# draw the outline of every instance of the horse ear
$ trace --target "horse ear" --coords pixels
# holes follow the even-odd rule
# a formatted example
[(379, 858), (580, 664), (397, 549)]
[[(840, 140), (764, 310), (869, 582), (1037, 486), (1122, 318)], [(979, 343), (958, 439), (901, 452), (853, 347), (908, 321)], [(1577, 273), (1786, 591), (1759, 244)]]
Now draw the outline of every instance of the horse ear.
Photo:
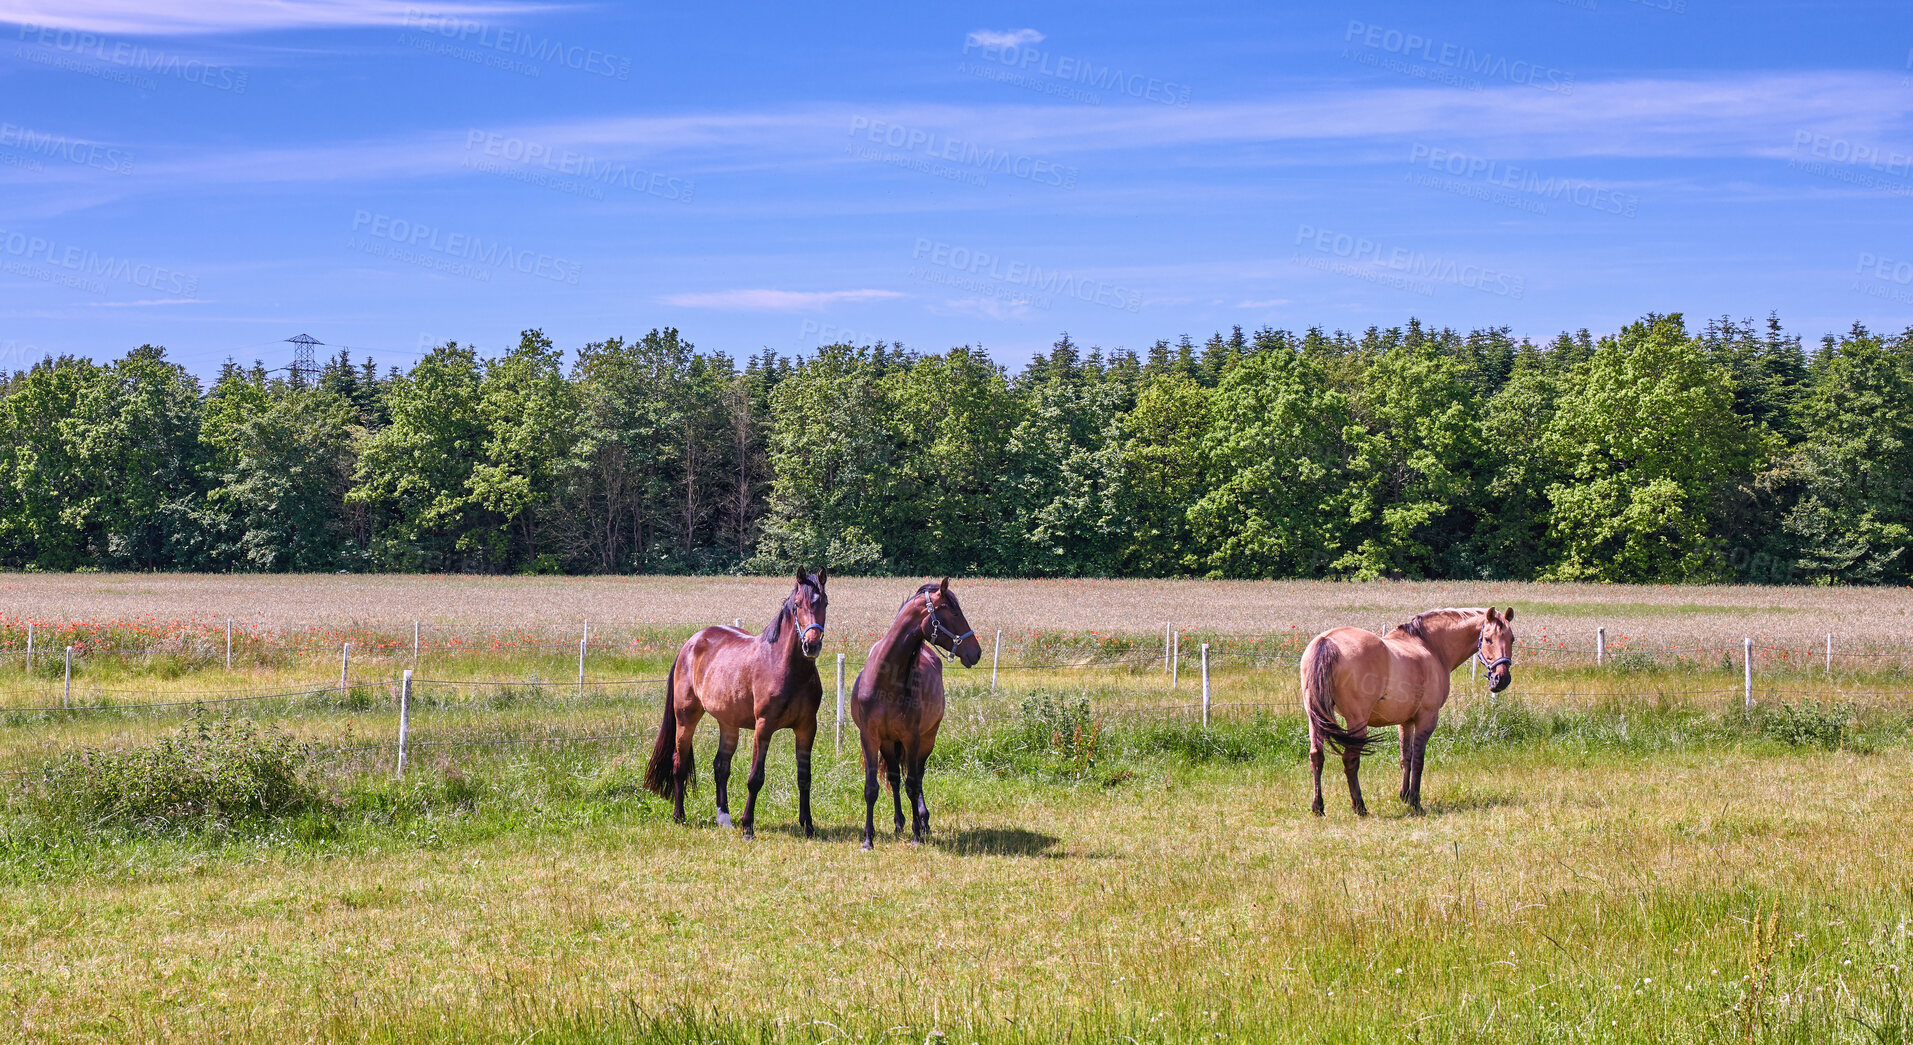
[(1488, 621), (1492, 623), (1499, 619), (1499, 614), (1497, 608), (1491, 605), (1487, 610), (1486, 616)]
[(938, 587), (940, 593), (947, 593), (949, 586), (949, 578), (946, 576), (941, 579)]
[(827, 566), (818, 571), (816, 577), (819, 587), (823, 587), (827, 580), (829, 573)]
[(1503, 615), (1504, 619), (1510, 622), (1514, 619), (1515, 613), (1515, 608), (1511, 606), (1506, 609)]
[(807, 573), (800, 565), (795, 572), (795, 582), (800, 585), (806, 583), (807, 579)]

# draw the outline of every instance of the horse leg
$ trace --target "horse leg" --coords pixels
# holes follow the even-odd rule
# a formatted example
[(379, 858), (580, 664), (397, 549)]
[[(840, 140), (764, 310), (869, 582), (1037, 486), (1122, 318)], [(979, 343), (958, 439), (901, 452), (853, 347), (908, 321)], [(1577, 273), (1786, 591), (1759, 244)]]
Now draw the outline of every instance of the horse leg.
[(738, 743), (738, 729), (721, 728), (719, 746), (713, 765), (717, 810), (718, 826), (729, 829), (732, 825), (728, 802), (728, 785), (734, 753)]
[(759, 792), (764, 782), (766, 759), (772, 732), (768, 720), (760, 719), (755, 723), (752, 767), (746, 781), (748, 790), (747, 800), (741, 827), (742, 837), (747, 840), (754, 839), (754, 814)]
[(1425, 727), (1418, 729), (1415, 747), (1413, 777), (1410, 802), (1413, 809), (1418, 813), (1423, 811), (1421, 800), (1421, 790), (1426, 748), (1435, 723), (1432, 717)]
[(698, 721), (702, 713), (699, 709), (678, 711), (677, 732), (677, 743), (674, 759), (674, 820), (680, 823), (685, 822), (684, 800), (689, 779), (695, 767), (693, 742)]
[(1360, 746), (1350, 746), (1343, 751), (1342, 756), (1353, 808), (1357, 816), (1366, 817), (1368, 813), (1361, 792), (1358, 777), (1361, 750)]
[(815, 725), (813, 721), (808, 727), (801, 725), (795, 731), (796, 776), (799, 800), (799, 823), (807, 838), (815, 836), (815, 828), (811, 810), (811, 764), (812, 748), (815, 737)]
[(1400, 727), (1402, 781), (1399, 796), (1404, 802), (1412, 802), (1413, 765), (1415, 746), (1415, 731), (1413, 722), (1404, 722)]
[(902, 809), (901, 766), (904, 754), (902, 740), (894, 741), (891, 751), (886, 754), (885, 765), (888, 784), (893, 797), (894, 813), (894, 831), (897, 836), (901, 836), (904, 828), (904, 819)]
[(864, 850), (872, 850), (874, 843), (874, 806), (880, 795), (880, 787), (878, 779), (878, 769), (880, 758), (876, 747), (866, 738), (862, 750), (865, 779), (864, 795), (866, 807), (866, 814), (862, 844)]
[(1312, 811), (1316, 816), (1323, 816), (1325, 809), (1321, 782), (1325, 759), (1323, 739), (1312, 723), (1310, 723), (1309, 734), (1310, 743), (1309, 760), (1313, 776), (1314, 792)]
[(929, 813), (922, 786), (924, 770), (927, 761), (927, 757), (912, 760), (906, 780), (906, 784), (912, 803), (912, 820), (913, 840), (920, 845), (924, 840), (929, 828)]

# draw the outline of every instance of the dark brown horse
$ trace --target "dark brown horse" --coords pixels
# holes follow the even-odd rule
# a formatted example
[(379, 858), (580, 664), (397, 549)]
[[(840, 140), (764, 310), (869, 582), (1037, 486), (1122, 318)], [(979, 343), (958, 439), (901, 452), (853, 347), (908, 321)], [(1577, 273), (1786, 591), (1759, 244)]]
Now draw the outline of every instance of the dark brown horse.
[(929, 828), (929, 813), (921, 782), (945, 709), (941, 650), (955, 655), (967, 669), (981, 657), (981, 647), (945, 577), (939, 583), (926, 583), (904, 601), (888, 631), (872, 646), (866, 664), (855, 679), (851, 715), (860, 732), (865, 781), (866, 818), (861, 846), (870, 850), (874, 844), (874, 806), (880, 794), (877, 773), (881, 761), (895, 805), (895, 830), (900, 836), (904, 825), (900, 776), (912, 800), (913, 841), (921, 844)]
[(747, 802), (740, 826), (744, 839), (754, 838), (754, 808), (764, 780), (766, 756), (773, 733), (789, 727), (795, 734), (800, 823), (807, 837), (815, 833), (811, 812), (811, 754), (823, 690), (815, 662), (823, 643), (827, 601), (825, 586), (828, 570), (813, 575), (798, 571), (793, 589), (764, 633), (754, 636), (736, 627), (716, 626), (701, 629), (684, 643), (668, 673), (663, 719), (646, 775), (646, 786), (655, 793), (674, 797), (674, 818), (684, 822), (684, 792), (694, 773), (693, 737), (700, 718), (708, 712), (720, 726), (719, 748), (713, 764), (719, 824), (730, 828), (727, 791), (731, 764), (741, 728), (753, 729), (754, 741)]
[[(1441, 609), (1424, 612), (1382, 637), (1358, 628), (1337, 628), (1317, 635), (1305, 648), (1300, 663), (1303, 700), (1310, 727), (1310, 760), (1314, 778), (1313, 813), (1323, 815), (1322, 775), (1325, 744), (1341, 751), (1354, 812), (1367, 816), (1358, 780), (1360, 756), (1369, 742), (1368, 726), (1400, 725), (1403, 775), (1400, 796), (1418, 814), (1425, 748), (1449, 694), (1450, 672), (1477, 657), (1487, 669), (1491, 692), (1500, 692), (1511, 682), (1512, 606), (1504, 614), (1491, 607), (1484, 609)], [(1336, 724), (1335, 713), (1339, 711), (1347, 726)]]

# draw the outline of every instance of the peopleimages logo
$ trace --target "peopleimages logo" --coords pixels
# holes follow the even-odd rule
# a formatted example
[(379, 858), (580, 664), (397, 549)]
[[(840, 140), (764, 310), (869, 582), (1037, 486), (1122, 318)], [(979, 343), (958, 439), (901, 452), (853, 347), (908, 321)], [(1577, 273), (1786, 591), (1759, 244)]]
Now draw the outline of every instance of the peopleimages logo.
[[(1079, 173), (1077, 167), (1060, 165), (1046, 159), (952, 138), (936, 132), (857, 115), (852, 118), (849, 130), (851, 136), (893, 150), (890, 156), (906, 158), (904, 154), (922, 158), (925, 172), (934, 174), (936, 161), (944, 161), (955, 166), (939, 169), (950, 171), (955, 179), (983, 186), (988, 174), (1005, 174), (1037, 184), (1073, 190)], [(883, 160), (885, 154), (866, 149), (864, 158)]]
[[(60, 53), (92, 58), (131, 71), (115, 78), (141, 89), (153, 89), (154, 80), (133, 74), (147, 74), (172, 77), (188, 83), (237, 94), (244, 94), (249, 83), (246, 71), (215, 65), (96, 34), (36, 24), (20, 24), (17, 38)], [(77, 64), (72, 65), (23, 49), (16, 51), (16, 57), (45, 64), (50, 64), (93, 75), (98, 72)]]
[(1027, 77), (1040, 75), (1065, 84), (1116, 92), (1134, 98), (1187, 109), (1191, 94), (1189, 86), (1103, 65), (1099, 67), (1087, 58), (1058, 57), (1030, 45), (1041, 40), (1041, 34), (970, 34), (966, 36), (962, 53), (988, 63), (981, 66), (959, 65), (959, 70), (973, 75), (1097, 105), (1101, 97), (1067, 89), (1047, 90)]
[[(468, 168), (563, 190), (609, 186), (680, 202), (691, 202), (695, 185), (688, 180), (616, 162), (608, 161), (566, 149), (554, 149), (545, 144), (472, 128), (467, 138)], [(556, 175), (579, 180), (583, 185), (569, 187), (538, 174)], [(508, 168), (498, 163), (486, 163), (478, 157), (488, 157), (514, 166)], [(579, 192), (594, 199), (603, 199), (603, 192)]]
[[(1525, 278), (1474, 264), (1417, 251), (1386, 247), (1377, 240), (1301, 223), (1295, 239), (1295, 246), (1308, 248), (1319, 254), (1353, 263), (1378, 267), (1403, 279), (1446, 282), (1481, 292), (1517, 299), (1525, 294)], [(1403, 289), (1426, 293), (1420, 287), (1403, 285)], [(1298, 256), (1298, 261), (1308, 264), (1307, 260)]]
[[(1528, 168), (1440, 147), (1417, 143), (1411, 146), (1410, 163), (1437, 172), (1534, 197), (1539, 200), (1559, 202), (1591, 210), (1633, 218), (1638, 214), (1639, 195), (1617, 192), (1584, 180), (1542, 175)], [(1454, 186), (1439, 184), (1438, 178), (1429, 186), (1455, 192)], [(1534, 212), (1545, 214), (1547, 209), (1543, 206)], [(1490, 198), (1494, 202), (1513, 202)]]
[[(358, 209), (353, 216), (352, 230), (398, 245), (410, 251), (426, 251), (466, 263), (478, 273), (501, 268), (537, 277), (574, 285), (578, 283), (581, 267), (577, 262), (527, 249), (516, 249), (504, 243), (465, 233), (449, 232), (435, 226)], [(350, 238), (347, 246), (420, 265), (419, 259), (386, 251), (368, 250), (366, 245)], [(460, 275), (472, 275), (473, 272), (448, 270)], [(441, 267), (427, 264), (422, 267)]]
[[(1133, 313), (1140, 312), (1142, 295), (1139, 291), (1095, 279), (1081, 277), (1063, 270), (1051, 269), (952, 244), (920, 237), (915, 240), (911, 258), (966, 276), (988, 280), (1034, 294), (1058, 296)], [(978, 288), (944, 279), (935, 279), (917, 275), (926, 282), (944, 283), (974, 290)], [(1047, 302), (1039, 302), (1039, 307), (1048, 308)]]
[(1573, 75), (1560, 69), (1521, 59), (1515, 59), (1402, 31), (1350, 20), (1344, 42), (1356, 43), (1365, 48), (1458, 73), (1498, 80), (1565, 95), (1572, 95)]
[[(99, 253), (83, 247), (62, 244), (47, 238), (0, 228), (0, 254), (6, 255), (5, 271), (102, 295), (107, 291), (102, 280), (121, 282), (150, 291), (189, 298), (198, 290), (198, 277), (164, 267)], [(52, 268), (34, 268), (32, 262)]]
[(133, 173), (134, 165), (132, 154), (123, 149), (89, 142), (71, 140), (63, 136), (40, 132), (10, 123), (0, 123), (0, 146), (38, 157), (45, 157), (125, 175)]
[[(427, 37), (436, 36), (451, 44), (483, 49), (499, 55), (527, 59), (606, 78), (629, 80), (632, 60), (583, 46), (565, 44), (546, 38), (534, 37), (521, 31), (408, 8), (401, 24)], [(531, 75), (536, 75), (537, 66), (529, 66)], [(400, 42), (407, 42), (402, 32)]]

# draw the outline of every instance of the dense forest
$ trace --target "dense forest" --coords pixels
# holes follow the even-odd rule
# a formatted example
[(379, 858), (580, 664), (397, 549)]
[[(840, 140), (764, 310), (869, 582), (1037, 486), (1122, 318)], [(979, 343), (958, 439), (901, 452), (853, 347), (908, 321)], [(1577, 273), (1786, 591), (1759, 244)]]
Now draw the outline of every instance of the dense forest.
[(1270, 578), (1478, 578), (1789, 583), (1907, 583), (1913, 526), (1913, 330), (1883, 337), (1859, 327), (1809, 348), (1777, 322), (1714, 320), (1696, 333), (1677, 315), (1650, 315), (1609, 337), (1567, 333), (1542, 346), (1489, 330), (1370, 329), (1359, 335), (1263, 329), (1106, 353), (1063, 340), (1014, 375), (973, 347), (926, 355), (889, 345), (825, 347), (808, 359), (699, 352), (671, 329), (585, 345), (571, 358), (536, 329), (497, 359), (448, 342), (403, 372), (337, 358), (314, 374), (228, 364), (210, 389), (151, 345), (110, 363), (52, 358), (6, 379), (0, 398), (0, 567), (46, 570), (609, 572), (771, 571), (797, 563), (859, 573)]

